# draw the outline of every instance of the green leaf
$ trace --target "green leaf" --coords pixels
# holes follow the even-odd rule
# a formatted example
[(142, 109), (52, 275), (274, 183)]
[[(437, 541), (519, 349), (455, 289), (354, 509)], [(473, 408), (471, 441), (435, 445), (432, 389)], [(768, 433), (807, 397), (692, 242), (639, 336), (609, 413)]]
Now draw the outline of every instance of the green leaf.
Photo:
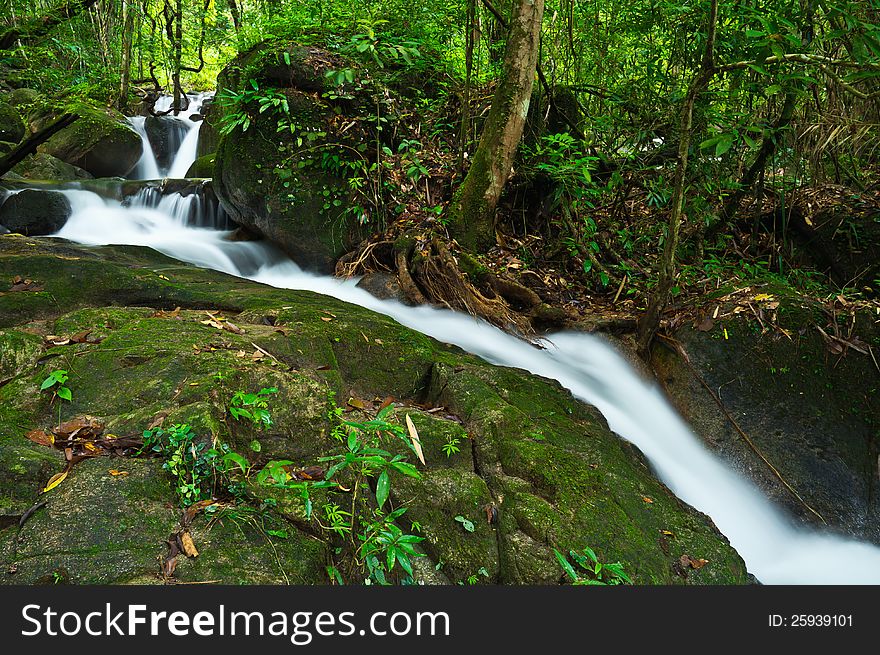
[(584, 549), (584, 553), (591, 559), (594, 564), (598, 563), (598, 559), (594, 551), (589, 547), (585, 547)]
[(391, 466), (396, 470), (401, 473), (410, 477), (417, 478), (421, 478), (421, 474), (416, 467), (408, 463), (399, 461), (397, 462), (392, 462)]
[(457, 515), (455, 518), (456, 521), (461, 523), (465, 530), (471, 533), (475, 532), (475, 526), (473, 522), (461, 515)]
[(284, 51), (286, 52), (283, 53), (283, 58), (286, 65), (290, 66), (291, 64), (291, 60), (289, 52)]
[(721, 136), (716, 136), (705, 140), (700, 143), (699, 147), (702, 151), (702, 149), (707, 149), (710, 147), (715, 145), (720, 142), (723, 137)]
[(249, 446), (252, 451), (255, 452), (259, 453), (261, 450), (261, 445), (259, 441), (255, 439), (250, 442)]
[(555, 549), (554, 548), (554, 553), (564, 572), (570, 577), (572, 581), (578, 581), (579, 578), (577, 573), (562, 553)]
[(239, 467), (244, 474), (246, 472), (249, 465), (248, 461), (244, 457), (239, 454), (234, 452), (230, 452), (223, 456), (222, 460), (225, 464), (231, 462)]
[(720, 156), (727, 152), (731, 148), (733, 144), (734, 140), (732, 135), (723, 135), (723, 136), (716, 145), (715, 154), (716, 156)]
[(72, 394), (70, 389), (63, 386), (57, 389), (56, 394), (61, 398), (68, 401), (72, 401)]
[(382, 472), (377, 481), (376, 498), (379, 508), (382, 508), (388, 497), (390, 490), (390, 479), (387, 470)]

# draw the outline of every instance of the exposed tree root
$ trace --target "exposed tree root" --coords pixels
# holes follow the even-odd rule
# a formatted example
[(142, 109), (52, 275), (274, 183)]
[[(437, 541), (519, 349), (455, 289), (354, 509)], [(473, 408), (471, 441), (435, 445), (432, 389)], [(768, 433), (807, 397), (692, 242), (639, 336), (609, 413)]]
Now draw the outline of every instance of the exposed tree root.
[(381, 240), (368, 242), (339, 260), (335, 271), (338, 276), (347, 277), (374, 272), (392, 272), (396, 274), (400, 289), (400, 300), (410, 304), (432, 304), (465, 312), (524, 337), (531, 337), (539, 330), (564, 327), (567, 322), (565, 313), (547, 306), (535, 291), (506, 276), (497, 275), (481, 265), (476, 259), (464, 253), (453, 254), (446, 242), (436, 235), (418, 230), (409, 230), (392, 241), (385, 237)]

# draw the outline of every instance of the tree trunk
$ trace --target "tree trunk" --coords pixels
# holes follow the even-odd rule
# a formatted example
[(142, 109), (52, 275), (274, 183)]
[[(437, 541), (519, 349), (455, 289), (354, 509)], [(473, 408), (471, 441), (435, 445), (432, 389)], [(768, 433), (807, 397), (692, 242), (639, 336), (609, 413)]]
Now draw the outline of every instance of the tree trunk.
[(238, 6), (235, 0), (227, 0), (227, 4), (229, 9), (235, 31), (238, 32), (240, 28), (241, 18), (241, 14)]
[(36, 152), (37, 147), (46, 141), (58, 132), (70, 125), (80, 117), (76, 114), (70, 113), (66, 113), (54, 122), (31, 136), (17, 146), (5, 156), (0, 159), (0, 177), (1, 177), (29, 155)]
[(183, 14), (182, 0), (176, 0), (174, 22), (173, 65), (172, 78), (174, 98), (173, 105), (175, 115), (179, 114), (181, 108), (182, 92), (181, 88), (180, 77), (182, 62), (182, 12)]
[(486, 250), (494, 244), (494, 212), (503, 189), (509, 177), (516, 149), (521, 138), (528, 110), (538, 59), (544, 0), (518, 0), (514, 8), (509, 31), (502, 77), (498, 84), (479, 144), (468, 173), (451, 206), (451, 231), (464, 247), (475, 250)]
[(645, 313), (641, 318), (638, 325), (638, 351), (643, 359), (647, 359), (650, 351), (650, 346), (659, 324), (661, 313), (667, 302), (675, 278), (676, 256), (684, 204), (689, 153), (692, 138), (694, 105), (699, 94), (708, 86), (716, 71), (714, 60), (714, 46), (718, 4), (718, 0), (712, 0), (708, 25), (706, 46), (700, 70), (690, 84), (681, 110), (678, 154), (670, 216), (658, 282)]
[(123, 0), (122, 10), (123, 14), (122, 55), (120, 85), (120, 90), (118, 107), (121, 111), (127, 105), (131, 72), (131, 61), (135, 8), (129, 5), (129, 0)]

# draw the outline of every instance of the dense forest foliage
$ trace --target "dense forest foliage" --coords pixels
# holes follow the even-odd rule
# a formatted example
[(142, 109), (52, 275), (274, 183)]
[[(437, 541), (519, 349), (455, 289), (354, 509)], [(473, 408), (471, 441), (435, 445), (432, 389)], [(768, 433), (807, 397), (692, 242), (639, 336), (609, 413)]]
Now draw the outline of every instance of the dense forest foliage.
[[(643, 346), (667, 299), (730, 277), (768, 278), (816, 292), (877, 293), (877, 220), (871, 212), (875, 198), (880, 51), (877, 3), (830, 0), (695, 2), (595, 0), (467, 0), (456, 2), (377, 0), (145, 0), (139, 3), (122, 0), (11, 0), (5, 11), (0, 42), (4, 85), (33, 88), (52, 96), (89, 98), (133, 113), (148, 94), (165, 91), (183, 103), (185, 91), (213, 89), (218, 72), (237, 54), (267, 40), (290, 41), (335, 51), (408, 86), (417, 96), (405, 120), (417, 128), (395, 144), (404, 175), (395, 188), (391, 174), (356, 204), (359, 218), (371, 217), (376, 232), (403, 212), (405, 192), (442, 179), (440, 194), (427, 191), (422, 211), (469, 250), (484, 254), (497, 245), (504, 246), (515, 269), (534, 267), (567, 300), (586, 295), (628, 301), (643, 319)], [(519, 78), (534, 82), (522, 139), (514, 128), (507, 158), (483, 184), (465, 177), (471, 162), (480, 162), (481, 135), (492, 158), (504, 148), (489, 128), (513, 66), (520, 66)], [(511, 63), (508, 32), (528, 20), (540, 27), (532, 59)], [(269, 87), (224, 98), (245, 108), (229, 129), (245, 127), (240, 117), (278, 106)], [(354, 79), (350, 70), (330, 71), (342, 89)], [(353, 174), (377, 175), (377, 166)], [(506, 108), (501, 123), (516, 112)]]
[[(0, 424), (0, 556), (20, 581), (124, 582), (154, 580), (159, 545), (163, 582), (436, 582), (728, 584), (762, 582), (877, 581), (879, 550), (866, 544), (858, 560), (844, 536), (880, 543), (880, 384), (880, 0), (8, 0), (0, 12), (0, 274)], [(631, 355), (651, 381), (644, 384), (606, 341)], [(89, 559), (110, 542), (121, 555), (108, 564)], [(111, 472), (103, 455), (126, 458)]]

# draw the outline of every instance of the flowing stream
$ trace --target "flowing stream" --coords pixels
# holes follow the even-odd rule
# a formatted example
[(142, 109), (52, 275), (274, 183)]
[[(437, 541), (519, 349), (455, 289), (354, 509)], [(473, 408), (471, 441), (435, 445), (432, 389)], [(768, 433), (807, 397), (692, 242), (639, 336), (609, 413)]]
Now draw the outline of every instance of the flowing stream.
[[(188, 106), (176, 116), (172, 113), (152, 118), (157, 122), (154, 133), (160, 135), (167, 151), (162, 158), (168, 160), (166, 165), (161, 165), (152, 146), (147, 125), (148, 118), (141, 116), (131, 117), (127, 119), (142, 138), (143, 155), (130, 176), (133, 180), (151, 180), (163, 178), (183, 179), (196, 158), (199, 130), (202, 120), (192, 120), (191, 116), (200, 114), (203, 103), (211, 94), (187, 94)], [(172, 96), (161, 96), (154, 105), (154, 111), (158, 114), (168, 111), (173, 102)]]
[[(105, 199), (89, 191), (65, 190), (73, 208), (73, 215), (56, 235), (80, 243), (98, 245), (124, 244), (148, 246), (177, 259), (281, 288), (311, 290), (391, 316), (402, 324), (447, 343), (454, 344), (493, 363), (520, 368), (560, 382), (577, 397), (601, 410), (613, 431), (635, 444), (646, 455), (660, 479), (680, 498), (708, 515), (748, 564), (749, 571), (765, 584), (880, 584), (880, 547), (798, 525), (768, 500), (753, 484), (726, 466), (697, 439), (654, 384), (641, 378), (609, 343), (596, 336), (580, 333), (559, 333), (546, 337), (541, 350), (467, 315), (428, 307), (409, 307), (393, 301), (382, 301), (355, 286), (355, 282), (305, 273), (285, 255), (268, 243), (231, 241), (221, 212), (211, 213), (200, 196), (145, 190), (124, 203)], [(183, 175), (195, 157), (199, 123), (192, 123), (168, 172)], [(154, 171), (155, 156), (148, 147), (137, 171)]]

